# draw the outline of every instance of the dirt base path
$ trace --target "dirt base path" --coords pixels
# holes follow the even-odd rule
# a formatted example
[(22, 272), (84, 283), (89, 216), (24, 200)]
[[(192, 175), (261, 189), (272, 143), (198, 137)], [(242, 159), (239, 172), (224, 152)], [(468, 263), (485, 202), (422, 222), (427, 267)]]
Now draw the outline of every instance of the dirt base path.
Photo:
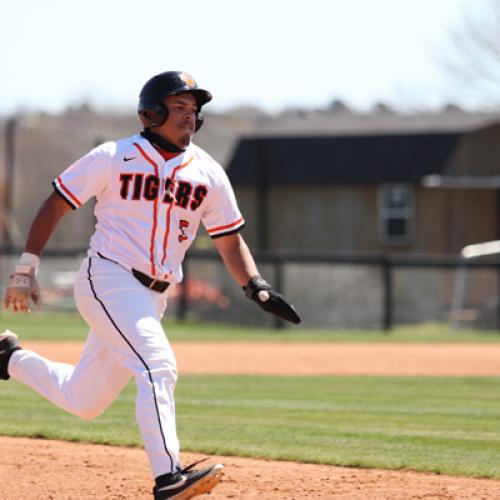
[[(248, 342), (175, 342), (173, 346), (177, 359), (180, 374), (257, 374), (288, 375), (390, 375), (494, 376), (500, 375), (500, 344), (444, 344), (362, 343), (306, 343), (268, 342), (264, 343)], [(82, 344), (78, 342), (55, 343), (51, 342), (24, 342), (23, 346), (51, 359), (76, 364), (82, 350)]]
[[(211, 457), (211, 461), (224, 463), (226, 472), (224, 480), (208, 498), (212, 500), (232, 499), (239, 500), (280, 500), (321, 499), (379, 500), (430, 499), (491, 500), (499, 498), (500, 481), (460, 478), (419, 473), (322, 466), (289, 462), (263, 461), (233, 457)], [(152, 481), (144, 452), (140, 449), (81, 444), (52, 441), (1, 437), (0, 442), (1, 456), (0, 469), (1, 499), (6, 500), (30, 500), (35, 499), (68, 500), (90, 499), (107, 500), (125, 499), (130, 500), (151, 500)], [(189, 463), (204, 456), (185, 452), (182, 456), (183, 463)]]
[[(320, 374), (435, 375), (500, 375), (500, 347), (495, 345), (346, 344), (236, 343), (175, 343), (174, 348), (177, 355), (180, 373)], [(370, 470), (228, 457), (211, 457), (211, 461), (223, 462), (226, 468), (225, 479), (208, 498), (213, 500), (232, 499), (292, 500), (309, 499), (397, 500), (414, 499), (464, 500), (477, 499), (491, 500), (500, 498), (500, 481), (443, 476), (405, 471)], [(40, 499), (63, 500), (88, 499), (151, 499), (152, 481), (144, 452), (140, 449), (80, 444), (22, 438), (0, 437), (0, 500)], [(54, 360), (75, 363), (82, 349), (82, 343), (53, 343), (31, 342), (24, 345)], [(198, 454), (184, 453), (181, 460), (186, 464), (203, 457)]]

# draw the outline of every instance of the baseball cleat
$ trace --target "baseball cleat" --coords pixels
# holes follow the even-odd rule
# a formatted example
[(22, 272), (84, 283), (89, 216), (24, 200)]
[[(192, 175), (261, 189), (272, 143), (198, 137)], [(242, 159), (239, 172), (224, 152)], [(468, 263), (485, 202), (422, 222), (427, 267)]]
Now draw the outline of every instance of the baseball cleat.
[(210, 493), (221, 480), (224, 474), (223, 470), (224, 468), (222, 464), (217, 464), (198, 470), (189, 470), (196, 464), (192, 464), (184, 469), (175, 473), (162, 476), (156, 480), (156, 486), (153, 488), (154, 500), (164, 500), (168, 499), (175, 500), (187, 500), (196, 496)]
[(17, 335), (9, 330), (5, 330), (4, 332), (0, 333), (0, 379), (4, 380), (8, 380), (10, 377), (7, 370), (9, 361), (11, 356), (14, 351), (21, 349), (18, 339)]

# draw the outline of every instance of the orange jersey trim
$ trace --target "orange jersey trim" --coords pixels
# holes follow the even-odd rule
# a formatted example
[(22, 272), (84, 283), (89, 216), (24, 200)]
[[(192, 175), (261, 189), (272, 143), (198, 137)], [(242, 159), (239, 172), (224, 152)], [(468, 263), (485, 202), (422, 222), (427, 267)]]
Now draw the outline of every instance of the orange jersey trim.
[(232, 228), (243, 222), (243, 220), (245, 219), (241, 218), (236, 221), (230, 224), (209, 229), (207, 231), (209, 234), (210, 235), (215, 232)]
[[(162, 267), (164, 265), (166, 258), (167, 249), (169, 233), (170, 233), (170, 229), (171, 211), (175, 201), (175, 196), (174, 196), (168, 207), (166, 217), (166, 228), (163, 243), (163, 257), (161, 263)], [(171, 177), (172, 181), (175, 181), (175, 176), (178, 171), (183, 168), (190, 164), (194, 157), (192, 157), (184, 163), (179, 165), (173, 169), (172, 175)]]
[[(157, 227), (158, 207), (158, 203), (159, 197), (157, 197), (154, 202), (153, 207), (153, 224), (151, 233), (150, 244), (150, 252), (151, 276), (156, 277), (156, 270), (154, 254), (154, 246)], [(139, 144), (134, 143), (134, 145), (145, 159), (154, 167), (155, 174), (159, 179), (159, 170), (158, 166), (145, 152)]]
[(79, 207), (83, 204), (71, 193), (71, 192), (64, 184), (62, 181), (60, 176), (56, 178), (59, 185), (66, 195)]

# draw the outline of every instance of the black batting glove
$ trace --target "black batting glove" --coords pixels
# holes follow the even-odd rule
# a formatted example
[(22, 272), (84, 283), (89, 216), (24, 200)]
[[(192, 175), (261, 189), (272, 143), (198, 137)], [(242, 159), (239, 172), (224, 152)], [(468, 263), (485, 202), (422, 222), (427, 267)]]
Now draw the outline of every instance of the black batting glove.
[(247, 298), (257, 303), (263, 310), (295, 324), (299, 324), (301, 320), (296, 311), (293, 305), (289, 304), (283, 296), (272, 289), (271, 285), (268, 283), (261, 277), (257, 275), (251, 278), (243, 289)]

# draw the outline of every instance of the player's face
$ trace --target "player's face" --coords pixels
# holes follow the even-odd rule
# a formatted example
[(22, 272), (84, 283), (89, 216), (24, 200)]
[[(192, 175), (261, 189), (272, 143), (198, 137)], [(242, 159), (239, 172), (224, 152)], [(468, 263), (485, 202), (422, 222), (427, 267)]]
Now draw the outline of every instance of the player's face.
[(195, 126), (197, 106), (195, 98), (192, 93), (188, 92), (166, 97), (163, 102), (169, 111), (168, 119), (160, 126), (155, 128), (155, 132), (159, 134), (178, 147), (185, 148), (189, 145), (191, 138), (195, 130)]

